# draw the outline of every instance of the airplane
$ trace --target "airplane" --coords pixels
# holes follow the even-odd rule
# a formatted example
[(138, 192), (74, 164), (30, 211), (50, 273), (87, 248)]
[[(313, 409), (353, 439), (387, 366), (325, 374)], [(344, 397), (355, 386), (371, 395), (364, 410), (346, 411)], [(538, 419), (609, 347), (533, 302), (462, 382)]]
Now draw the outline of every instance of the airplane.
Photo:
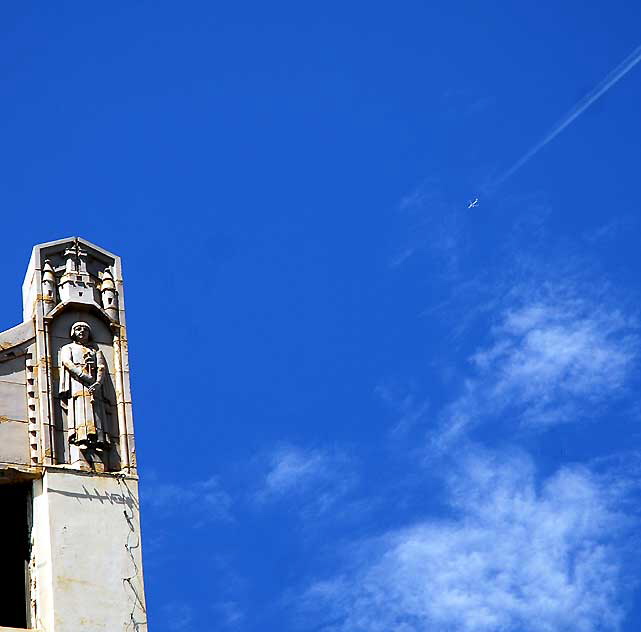
[(467, 208), (469, 209), (478, 207), (479, 203), (479, 199), (478, 198), (474, 198), (476, 199), (470, 201)]

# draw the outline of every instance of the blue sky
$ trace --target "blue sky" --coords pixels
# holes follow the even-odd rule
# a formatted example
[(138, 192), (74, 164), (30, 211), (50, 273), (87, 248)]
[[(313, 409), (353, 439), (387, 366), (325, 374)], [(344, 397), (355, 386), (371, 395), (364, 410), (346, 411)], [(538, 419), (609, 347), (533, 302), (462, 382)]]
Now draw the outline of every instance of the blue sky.
[(627, 1), (496, 3), (438, 1), (393, 3), (32, 2), (1, 7), (0, 194), (4, 233), (2, 304), (6, 329), (20, 321), (20, 285), (33, 244), (72, 235), (82, 236), (123, 256), (142, 496), (146, 588), (151, 629), (160, 632), (197, 629), (246, 632), (632, 632), (641, 626), (639, 580), (640, 358), (639, 207), (641, 64), (633, 69), (559, 135), (498, 187), (491, 185), (640, 43), (641, 4)]

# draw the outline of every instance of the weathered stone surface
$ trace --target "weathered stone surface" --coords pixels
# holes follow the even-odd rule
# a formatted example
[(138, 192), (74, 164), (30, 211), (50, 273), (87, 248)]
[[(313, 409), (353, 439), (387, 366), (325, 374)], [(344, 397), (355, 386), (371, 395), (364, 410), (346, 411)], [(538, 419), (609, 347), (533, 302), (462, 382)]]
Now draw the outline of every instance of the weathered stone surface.
[[(81, 469), (89, 469), (133, 472), (134, 459), (127, 453), (126, 435), (133, 434), (133, 417), (125, 405), (131, 402), (127, 345), (124, 323), (125, 319), (121, 264), (118, 257), (81, 238), (69, 238), (39, 245), (34, 248), (23, 286), (23, 299), (25, 323), (0, 334), (0, 414), (10, 418), (14, 411), (3, 411), (3, 380), (24, 384), (27, 391), (27, 412), (21, 412), (19, 419), (28, 421), (38, 431), (30, 439), (32, 463), (40, 465), (57, 464), (71, 464)], [(104, 412), (104, 429), (111, 441), (103, 443), (94, 455), (84, 451), (74, 455), (68, 443), (79, 435), (74, 429), (75, 417), (68, 414), (77, 408), (67, 406), (69, 400), (61, 396), (61, 376), (68, 374), (61, 362), (61, 355), (70, 343), (70, 327), (77, 321), (87, 322), (91, 330), (92, 344), (107, 368), (100, 389)], [(7, 387), (7, 405), (17, 402), (15, 390)], [(119, 445), (119, 451), (109, 447)]]
[(0, 456), (4, 464), (21, 464), (25, 465), (29, 464), (30, 456), (28, 429), (27, 423), (13, 420), (4, 420), (0, 417)]
[(27, 396), (25, 384), (5, 381), (0, 379), (0, 420), (7, 419), (27, 421)]
[(0, 357), (0, 381), (21, 384), (23, 387), (23, 391), (27, 380), (26, 359), (26, 350), (15, 348), (9, 351), (4, 351)]
[[(30, 612), (34, 632), (143, 632), (147, 630), (140, 544), (136, 464), (122, 278), (120, 258), (84, 240), (69, 238), (35, 246), (23, 286), (24, 323), (0, 333), (0, 482), (5, 485), (22, 484), (32, 489), (32, 545), (26, 580), (29, 587), (25, 606)], [(78, 321), (88, 324), (89, 337), (73, 327)], [(14, 632), (14, 628), (0, 628), (0, 632)]]
[(37, 625), (44, 630), (59, 632), (99, 631), (112, 632), (129, 629), (147, 631), (140, 542), (138, 488), (136, 478), (82, 473), (59, 469), (48, 469), (43, 479), (37, 483), (34, 501), (34, 532), (38, 564), (37, 591), (47, 591), (48, 608), (39, 608)]
[[(22, 323), (10, 329), (0, 333), (0, 350), (5, 351), (24, 344), (35, 336), (34, 324), (32, 320)], [(2, 358), (5, 354), (0, 353), (0, 358)]]

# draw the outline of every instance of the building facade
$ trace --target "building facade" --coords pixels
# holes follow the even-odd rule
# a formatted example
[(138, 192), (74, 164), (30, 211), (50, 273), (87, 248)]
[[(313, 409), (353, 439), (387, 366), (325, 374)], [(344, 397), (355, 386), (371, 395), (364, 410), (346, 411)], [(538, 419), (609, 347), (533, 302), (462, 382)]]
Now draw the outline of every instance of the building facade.
[(23, 323), (0, 333), (0, 534), (4, 591), (0, 591), (0, 631), (29, 629), (44, 632), (147, 631), (142, 565), (137, 477), (121, 263), (119, 257), (78, 237), (35, 245), (23, 285)]

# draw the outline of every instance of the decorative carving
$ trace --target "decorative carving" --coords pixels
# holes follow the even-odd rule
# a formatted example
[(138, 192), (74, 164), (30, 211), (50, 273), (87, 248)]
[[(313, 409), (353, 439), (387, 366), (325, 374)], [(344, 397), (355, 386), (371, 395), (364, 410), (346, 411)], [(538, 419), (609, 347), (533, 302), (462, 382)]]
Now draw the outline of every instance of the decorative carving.
[(102, 353), (92, 341), (91, 328), (86, 322), (80, 321), (73, 324), (70, 333), (72, 342), (60, 348), (60, 399), (69, 435), (69, 442), (84, 449), (92, 449), (100, 453), (110, 447), (110, 439), (107, 430), (107, 410), (110, 404), (104, 396), (103, 385), (107, 371), (105, 359)]
[(59, 293), (61, 301), (66, 302), (71, 301), (81, 303), (97, 303), (98, 298), (96, 284), (94, 280), (87, 270), (87, 251), (81, 248), (77, 241), (71, 246), (67, 247), (64, 253), (65, 263), (65, 269), (59, 281)]
[(27, 385), (28, 424), (31, 463), (36, 466), (39, 461), (39, 450), (38, 433), (36, 389), (37, 391), (35, 368), (32, 354), (28, 352), (25, 364), (26, 369)]
[(113, 320), (118, 320), (118, 311), (117, 294), (113, 276), (109, 267), (106, 267), (102, 277), (101, 290), (103, 307), (108, 316)]
[(48, 313), (54, 307), (56, 300), (56, 282), (54, 270), (48, 258), (44, 263), (42, 277), (42, 290), (45, 313)]
[(72, 237), (34, 246), (23, 287), (23, 323), (0, 334), (0, 461), (27, 467), (64, 465), (76, 470), (99, 472), (135, 472), (135, 449), (128, 363), (127, 339), (121, 262), (119, 257), (81, 238)]

